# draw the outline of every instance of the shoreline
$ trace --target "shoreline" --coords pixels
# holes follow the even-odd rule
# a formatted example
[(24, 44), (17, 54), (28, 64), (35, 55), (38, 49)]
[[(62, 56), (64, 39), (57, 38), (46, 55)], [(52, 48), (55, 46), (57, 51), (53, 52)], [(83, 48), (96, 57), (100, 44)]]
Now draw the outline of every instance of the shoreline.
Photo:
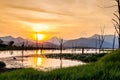
[(12, 71), (25, 69), (26, 68), (0, 68), (0, 74), (7, 72), (11, 72)]

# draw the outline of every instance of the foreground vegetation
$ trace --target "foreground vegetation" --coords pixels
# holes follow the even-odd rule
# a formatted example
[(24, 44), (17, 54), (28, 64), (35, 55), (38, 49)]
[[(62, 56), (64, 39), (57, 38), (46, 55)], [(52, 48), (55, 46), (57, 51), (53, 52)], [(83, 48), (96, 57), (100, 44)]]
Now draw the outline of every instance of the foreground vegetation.
[(119, 80), (120, 78), (120, 50), (113, 52), (109, 54), (108, 54), (102, 58), (98, 61), (94, 63), (87, 64), (87, 65), (72, 67), (60, 69), (58, 69), (51, 71), (46, 72), (34, 70), (35, 69), (27, 69), (17, 70), (10, 72), (8, 72), (0, 74), (0, 80)]

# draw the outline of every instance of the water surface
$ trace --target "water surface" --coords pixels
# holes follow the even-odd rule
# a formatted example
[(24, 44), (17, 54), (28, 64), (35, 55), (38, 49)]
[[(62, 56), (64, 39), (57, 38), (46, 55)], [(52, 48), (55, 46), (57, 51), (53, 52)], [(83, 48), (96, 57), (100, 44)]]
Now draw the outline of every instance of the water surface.
[[(59, 53), (59, 51), (45, 50), (44, 51), (38, 50), (29, 50), (27, 51), (0, 51), (0, 61), (4, 61), (5, 62), (7, 66), (5, 67), (10, 68), (32, 68), (44, 70), (49, 70), (57, 68), (69, 67), (72, 66), (83, 65), (84, 63), (80, 61), (68, 60), (64, 59), (60, 60), (61, 59), (46, 58), (44, 54), (50, 54)], [(68, 52), (67, 50), (66, 52)]]

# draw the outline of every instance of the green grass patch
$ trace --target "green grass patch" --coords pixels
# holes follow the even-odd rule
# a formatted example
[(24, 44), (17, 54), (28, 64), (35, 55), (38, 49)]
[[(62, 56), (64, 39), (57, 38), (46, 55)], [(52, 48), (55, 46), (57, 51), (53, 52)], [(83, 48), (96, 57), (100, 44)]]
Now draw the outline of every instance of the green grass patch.
[(0, 80), (120, 80), (120, 50), (116, 50), (118, 51), (110, 52), (112, 53), (108, 54), (102, 58), (98, 61), (94, 63), (90, 63), (86, 65), (72, 67), (60, 69), (58, 69), (46, 72), (34, 70), (35, 69), (28, 69), (16, 70), (11, 72), (7, 72), (0, 74)]
[(94, 62), (98, 61), (101, 57), (105, 56), (107, 53), (104, 53), (100, 54), (60, 54), (62, 55), (58, 54), (46, 54), (46, 57), (49, 58), (60, 58), (60, 56), (64, 59), (78, 60), (85, 62), (88, 62), (86, 63), (90, 62)]

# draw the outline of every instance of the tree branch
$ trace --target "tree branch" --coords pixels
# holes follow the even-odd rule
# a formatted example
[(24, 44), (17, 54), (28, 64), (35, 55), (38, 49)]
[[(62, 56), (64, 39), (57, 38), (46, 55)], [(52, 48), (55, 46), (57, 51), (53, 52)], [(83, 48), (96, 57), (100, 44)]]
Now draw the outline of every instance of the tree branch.
[(114, 25), (115, 31), (116, 29), (117, 34), (119, 34), (118, 28)]
[(119, 25), (118, 21), (114, 19), (111, 19), (118, 25)]
[(114, 13), (113, 14), (118, 18), (116, 19), (120, 19), (118, 15)]

